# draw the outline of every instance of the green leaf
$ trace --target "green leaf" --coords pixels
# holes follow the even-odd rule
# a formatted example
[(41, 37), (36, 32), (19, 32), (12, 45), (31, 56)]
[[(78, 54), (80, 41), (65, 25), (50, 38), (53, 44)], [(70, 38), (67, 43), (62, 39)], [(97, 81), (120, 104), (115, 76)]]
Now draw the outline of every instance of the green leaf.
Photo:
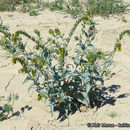
[(15, 57), (25, 54), (23, 52), (19, 51), (20, 52), (16, 52), (14, 55), (14, 57)]
[(30, 76), (27, 76), (25, 80), (24, 79), (23, 84), (29, 81), (30, 81), (31, 77), (30, 79)]
[(32, 83), (29, 88), (28, 91), (29, 94), (30, 89), (35, 89), (37, 91), (38, 88), (36, 87), (32, 87), (35, 86), (34, 83)]
[(35, 28), (34, 33), (36, 33), (39, 37), (40, 35), (40, 31), (36, 29)]
[(53, 117), (54, 109), (54, 102), (50, 102), (51, 114)]
[(6, 104), (5, 104), (3, 108), (5, 111), (9, 113), (9, 112), (13, 112), (13, 108), (12, 105)]
[(85, 98), (87, 97), (85, 96), (86, 97), (82, 96), (85, 94), (83, 92), (83, 95), (81, 91), (80, 93), (77, 93), (73, 95), (74, 99), (75, 99), (79, 102), (83, 104), (88, 104), (88, 102)]
[(90, 103), (89, 99), (88, 94), (87, 92), (80, 92), (84, 98), (84, 99), (87, 103), (88, 105)]
[(90, 84), (86, 84), (85, 86), (86, 90), (87, 95), (88, 94), (91, 88)]

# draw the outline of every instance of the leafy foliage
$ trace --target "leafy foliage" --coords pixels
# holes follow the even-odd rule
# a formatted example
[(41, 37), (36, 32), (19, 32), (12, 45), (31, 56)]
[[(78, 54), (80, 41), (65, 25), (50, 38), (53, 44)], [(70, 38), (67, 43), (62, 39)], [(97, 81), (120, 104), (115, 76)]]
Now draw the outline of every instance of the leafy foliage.
[(62, 0), (55, 0), (55, 1), (49, 4), (49, 8), (52, 10), (63, 10), (63, 5), (64, 1)]
[(89, 11), (91, 11), (93, 15), (98, 15), (102, 16), (109, 17), (110, 14), (118, 14), (118, 15), (126, 11), (127, 6), (123, 4), (123, 0), (67, 0), (69, 1), (61, 0), (56, 0), (55, 2), (49, 3), (43, 2), (43, 5), (46, 5), (46, 7), (51, 9), (52, 10), (61, 10), (70, 14), (73, 18), (82, 17)]
[[(87, 15), (81, 18), (76, 22), (74, 26), (70, 32), (68, 37), (66, 39), (57, 27), (55, 30), (50, 29), (49, 32), (50, 36), (47, 41), (43, 41), (39, 30), (34, 30), (34, 32), (37, 36), (36, 38), (31, 36), (27, 33), (25, 31), (19, 30), (14, 33), (10, 33), (7, 27), (2, 24), (1, 21), (0, 27), (0, 31), (3, 35), (0, 40), (0, 46), (7, 51), (12, 55), (12, 64), (16, 64), (18, 61), (21, 65), (21, 67), (17, 72), (27, 74), (27, 76), (24, 83), (30, 80), (34, 82), (29, 86), (29, 90), (33, 88), (37, 91), (38, 95), (38, 101), (43, 100), (49, 100), (50, 102), (51, 113), (53, 116), (54, 108), (57, 106), (59, 110), (65, 112), (66, 117), (72, 110), (73, 112), (73, 108), (80, 110), (80, 104), (85, 105), (89, 107), (93, 107), (97, 105), (97, 103), (102, 101), (103, 93), (101, 88), (104, 82), (104, 77), (109, 76), (110, 72), (111, 72), (109, 68), (112, 63), (112, 59), (116, 49), (111, 52), (105, 52), (101, 50), (96, 48), (92, 43), (94, 39), (97, 32), (94, 21)], [(82, 24), (81, 33), (77, 36), (75, 36), (76, 49), (74, 54), (75, 55), (71, 56), (68, 50), (68, 46), (72, 36), (73, 36), (75, 30), (81, 22)], [(35, 43), (35, 46), (30, 50), (26, 50), (27, 44), (22, 41), (21, 35), (24, 35)], [(67, 62), (67, 59), (70, 59), (70, 63)]]
[(18, 10), (25, 13), (28, 11), (30, 16), (34, 16), (38, 15), (38, 11), (42, 9), (48, 8), (52, 11), (58, 10), (66, 12), (70, 14), (71, 14), (72, 17), (75, 18), (83, 17), (89, 10), (91, 11), (93, 15), (99, 15), (107, 17), (109, 17), (110, 14), (120, 14), (126, 11), (127, 6), (123, 4), (123, 0), (66, 0), (56, 0), (52, 2), (47, 2), (39, 0), (5, 0), (1, 0), (0, 3), (0, 11), (5, 11), (3, 10), (10, 11)]
[(73, 18), (81, 17), (87, 13), (87, 9), (86, 11), (87, 7), (86, 9), (87, 5), (87, 2), (82, 0), (70, 0), (67, 2), (65, 2), (65, 4), (64, 8), (65, 12), (69, 13), (69, 15), (70, 13)]
[(39, 15), (37, 10), (31, 10), (29, 13), (30, 16), (35, 16)]

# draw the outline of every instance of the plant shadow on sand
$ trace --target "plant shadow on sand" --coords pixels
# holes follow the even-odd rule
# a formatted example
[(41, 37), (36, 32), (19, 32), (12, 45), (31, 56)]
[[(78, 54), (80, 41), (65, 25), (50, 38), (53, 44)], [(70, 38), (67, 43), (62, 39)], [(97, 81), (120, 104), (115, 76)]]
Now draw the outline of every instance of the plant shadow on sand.
[[(108, 87), (102, 87), (102, 91), (104, 95), (104, 96), (101, 97), (101, 101), (99, 102), (94, 103), (97, 105), (95, 106), (97, 110), (102, 107), (108, 104), (113, 105), (115, 105), (115, 101), (116, 103), (117, 99), (128, 98), (126, 97), (130, 96), (130, 93), (124, 93), (117, 96), (111, 96), (111, 94), (118, 92), (120, 91), (118, 90), (122, 87), (119, 85), (112, 85)], [(27, 105), (23, 107), (22, 107), (20, 111), (17, 111), (15, 112), (10, 116), (7, 118), (9, 119), (15, 116), (17, 116), (17, 117), (24, 113), (25, 111), (29, 111), (33, 108)], [(59, 112), (59, 116), (58, 116), (57, 120), (62, 121), (63, 121), (68, 118), (66, 117), (64, 111), (63, 113), (62, 109), (61, 109), (60, 110), (58, 106), (54, 108), (54, 111), (58, 111)], [(69, 114), (71, 115), (76, 114), (74, 113), (78, 110), (74, 107), (72, 110), (74, 111), (70, 111)], [(1, 106), (0, 107), (0, 111), (1, 111), (5, 112)], [(91, 105), (92, 109), (93, 108), (95, 107)], [(61, 108), (62, 108), (62, 103), (60, 107)], [(81, 105), (79, 102), (79, 106)]]
[(120, 85), (112, 85), (108, 87), (103, 87), (102, 90), (105, 94), (105, 96), (103, 98), (101, 105), (98, 107), (102, 107), (107, 104), (114, 105), (116, 104), (114, 103), (118, 100), (116, 99), (127, 98), (129, 95), (130, 97), (130, 93), (124, 93), (117, 96), (111, 96), (112, 93), (114, 93), (118, 92), (121, 87)]
[(20, 116), (20, 114), (23, 114), (26, 110), (29, 111), (33, 108), (28, 105), (25, 105), (27, 106), (22, 107), (20, 111), (17, 111), (12, 114), (13, 115), (8, 118), (10, 118), (16, 116)]
[[(130, 93), (124, 93), (117, 96), (112, 96), (113, 93), (119, 92), (119, 91), (121, 87), (120, 85), (110, 85), (112, 86), (104, 87), (106, 86), (102, 87), (102, 88), (101, 90), (104, 96), (101, 96), (101, 98), (100, 102), (95, 101), (95, 106), (91, 105), (91, 101), (90, 103), (91, 107), (92, 108), (96, 107), (96, 111), (100, 108), (108, 104), (111, 105), (113, 105), (114, 106), (116, 101), (119, 99), (126, 98), (129, 96), (130, 96)], [(66, 117), (64, 112), (60, 109), (57, 107), (55, 107), (55, 111), (59, 111), (59, 115), (57, 119), (57, 120), (62, 121), (63, 121), (68, 118)], [(73, 108), (75, 109), (71, 109), (74, 110), (68, 113), (71, 114), (71, 115), (75, 113), (77, 110), (78, 109)]]
[[(17, 112), (12, 113), (12, 115), (11, 115), (7, 118), (5, 119), (9, 119), (16, 116), (17, 117), (18, 117), (26, 111), (26, 110), (29, 111), (33, 108), (27, 105), (24, 107), (22, 107), (20, 111), (15, 111)], [(4, 107), (0, 106), (0, 112), (1, 110), (4, 114), (6, 111), (2, 108)]]

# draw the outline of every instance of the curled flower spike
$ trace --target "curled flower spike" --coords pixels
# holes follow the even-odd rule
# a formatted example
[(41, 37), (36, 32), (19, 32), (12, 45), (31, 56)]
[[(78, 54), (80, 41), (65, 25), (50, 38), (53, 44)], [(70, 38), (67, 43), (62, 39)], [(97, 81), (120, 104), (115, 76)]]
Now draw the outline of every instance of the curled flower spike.
[(18, 44), (14, 41), (12, 42), (14, 46), (15, 45)]
[(38, 61), (37, 63), (39, 66), (40, 62), (40, 61)]
[(89, 15), (85, 15), (85, 19), (86, 18), (89, 20), (90, 19)]
[(92, 65), (92, 61), (90, 60), (88, 60), (88, 64)]
[(32, 77), (35, 78), (35, 74), (32, 74)]
[(35, 78), (36, 74), (36, 70), (32, 70), (32, 77)]
[(119, 53), (120, 52), (122, 51), (121, 47), (121, 43), (116, 43), (115, 47), (114, 48), (115, 52), (117, 49)]
[(121, 43), (119, 43), (117, 47), (118, 48), (118, 52), (121, 52)]
[(43, 68), (46, 64), (46, 62), (45, 61), (38, 61), (37, 64), (42, 66)]
[(35, 64), (35, 60), (33, 59), (31, 60), (31, 64), (35, 65), (33, 64)]
[(61, 104), (63, 101), (62, 97), (61, 99), (60, 97), (59, 103)]
[(37, 100), (39, 101), (43, 99), (44, 99), (45, 96), (43, 96), (39, 93), (37, 93)]
[(61, 35), (61, 33), (59, 29), (57, 27), (54, 31), (55, 34), (57, 35)]
[(120, 48), (118, 48), (118, 52), (121, 52), (123, 50)]
[(60, 48), (59, 51), (59, 55), (62, 56), (63, 56), (65, 51), (64, 48)]
[(12, 65), (16, 64), (16, 59), (13, 58), (11, 62), (12, 62)]
[(89, 15), (92, 16), (92, 12), (93, 11), (89, 10)]
[(22, 68), (18, 69), (18, 72), (19, 74), (23, 72)]
[(6, 38), (6, 35), (4, 35), (4, 38)]
[(43, 68), (46, 64), (46, 63), (47, 62), (43, 61), (41, 63)]
[(33, 48), (34, 49), (36, 49), (37, 48), (36, 44)]
[(33, 48), (33, 49), (38, 50), (39, 49), (38, 45), (35, 45)]
[(81, 67), (85, 66), (83, 65), (85, 64), (81, 63)]
[(14, 33), (13, 36), (16, 37), (16, 33)]
[(100, 49), (98, 52), (99, 56), (100, 55), (103, 53)]
[(55, 43), (55, 40), (52, 40), (49, 42), (54, 43)]

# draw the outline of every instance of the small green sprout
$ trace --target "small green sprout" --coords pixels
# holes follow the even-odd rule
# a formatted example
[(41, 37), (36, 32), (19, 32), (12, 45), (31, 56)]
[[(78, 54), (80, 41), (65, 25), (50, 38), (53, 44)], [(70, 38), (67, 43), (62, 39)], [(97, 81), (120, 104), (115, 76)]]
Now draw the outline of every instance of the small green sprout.
[(113, 118), (117, 117), (117, 113), (115, 112), (111, 112), (106, 115), (111, 116), (109, 117)]

